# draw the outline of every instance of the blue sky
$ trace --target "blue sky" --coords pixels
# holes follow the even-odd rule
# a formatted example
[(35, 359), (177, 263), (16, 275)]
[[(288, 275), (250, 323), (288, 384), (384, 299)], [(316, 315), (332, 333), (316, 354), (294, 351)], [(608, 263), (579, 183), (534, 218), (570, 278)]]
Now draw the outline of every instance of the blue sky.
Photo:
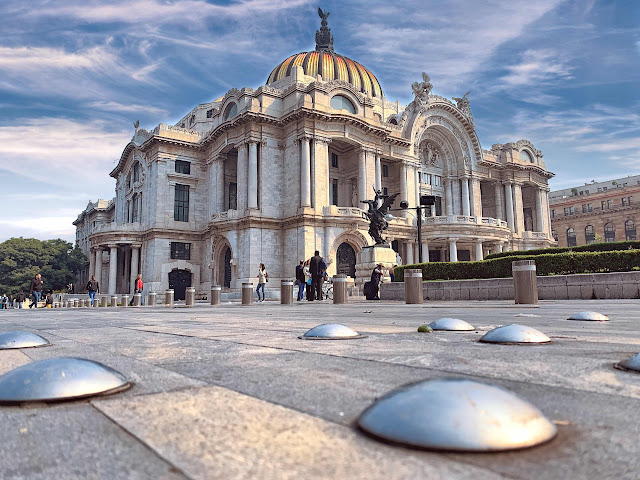
[(411, 102), (411, 85), (425, 70), (431, 77), (435, 94), (452, 97), (468, 91), (482, 147), (527, 138), (544, 153), (547, 167), (557, 175), (550, 183), (553, 189), (640, 173), (640, 2), (636, 0), (603, 1), (589, 0), (453, 0), (367, 1), (249, 0), (230, 2), (208, 2), (197, 0), (75, 0), (55, 1), (3, 0), (0, 4), (0, 187), (0, 241), (13, 236), (74, 239), (73, 219), (92, 200), (113, 198), (115, 181), (107, 176), (132, 134), (134, 120), (149, 130), (159, 123), (174, 123), (196, 105), (215, 99), (231, 88), (262, 86), (273, 67), (289, 55), (314, 48), (314, 34), (319, 25), (317, 6), (329, 11), (336, 51), (365, 65), (378, 77), (388, 99)]

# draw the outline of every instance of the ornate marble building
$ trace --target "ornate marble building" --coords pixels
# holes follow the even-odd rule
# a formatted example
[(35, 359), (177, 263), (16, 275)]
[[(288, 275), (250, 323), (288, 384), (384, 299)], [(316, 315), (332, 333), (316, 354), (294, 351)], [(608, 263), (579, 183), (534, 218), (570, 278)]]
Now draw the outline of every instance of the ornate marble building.
[(432, 94), (428, 75), (412, 85), (415, 98), (407, 107), (388, 100), (374, 74), (359, 63), (336, 53), (325, 16), (316, 37), (316, 50), (292, 55), (275, 67), (262, 87), (233, 89), (212, 102), (198, 105), (175, 125), (160, 124), (150, 131), (138, 127), (110, 175), (116, 179), (116, 198), (101, 210), (89, 206), (75, 222), (91, 261), (89, 274), (96, 273), (105, 292), (130, 293), (136, 273), (142, 273), (146, 291), (161, 291), (172, 285), (178, 299), (187, 284), (206, 294), (213, 283), (236, 289), (244, 281), (255, 281), (258, 263), (265, 263), (273, 281), (292, 277), (299, 260), (311, 257), (316, 249), (329, 261), (329, 274), (346, 273), (353, 276), (360, 250), (371, 243), (361, 201), (373, 198), (373, 187), (390, 194), (396, 192), (414, 208), (422, 195), (434, 195), (437, 203), (423, 219), (423, 244), (417, 245), (416, 219), (411, 212), (397, 212), (385, 234), (403, 263), (417, 262), (419, 247), (426, 261), (480, 260), (487, 252), (552, 246), (546, 182), (553, 175), (547, 171), (540, 152), (526, 139), (482, 150), (478, 140), (467, 95), (451, 100)]

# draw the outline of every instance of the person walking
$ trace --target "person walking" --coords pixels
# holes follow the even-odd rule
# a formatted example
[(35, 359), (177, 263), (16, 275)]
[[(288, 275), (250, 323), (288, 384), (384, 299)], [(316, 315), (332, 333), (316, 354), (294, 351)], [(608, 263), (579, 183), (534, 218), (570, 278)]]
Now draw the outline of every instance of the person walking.
[(99, 293), (99, 284), (97, 280), (96, 281), (95, 276), (92, 276), (90, 281), (89, 281), (87, 285), (87, 289), (91, 303), (92, 308), (93, 306), (96, 293)]
[(383, 266), (380, 262), (374, 269), (371, 276), (371, 285), (373, 296), (373, 300), (380, 300), (379, 295), (379, 287), (383, 277)]
[(26, 295), (24, 293), (21, 289), (16, 297), (16, 300), (18, 305), (17, 309), (21, 309), (23, 308), (23, 304), (26, 299)]
[(323, 257), (320, 256), (319, 251), (316, 250), (313, 257), (310, 260), (309, 267), (312, 279), (312, 291), (313, 299), (318, 300), (322, 300), (322, 288), (324, 269), (325, 271), (327, 267), (324, 261)]
[[(265, 300), (265, 283), (268, 282), (268, 274), (265, 265), (262, 263), (260, 263), (257, 277), (258, 279), (258, 284), (256, 288), (256, 292), (258, 296), (258, 301), (261, 302)], [(262, 291), (262, 299), (260, 296), (260, 291)]]
[(43, 282), (40, 274), (36, 274), (30, 285), (30, 291), (33, 298), (33, 303), (28, 308), (38, 308), (38, 303), (40, 300), (42, 293), (43, 286)]
[[(142, 294), (143, 290), (143, 282), (141, 276), (141, 274), (138, 274), (136, 279), (135, 281), (134, 290), (134, 294), (138, 294), (136, 293)], [(130, 301), (129, 306), (133, 306), (134, 302), (134, 300), (133, 295)], [(142, 304), (142, 298), (141, 300), (141, 306)]]
[(296, 268), (295, 276), (298, 287), (297, 301), (303, 300), (306, 283), (306, 280), (304, 270), (304, 262), (301, 260), (299, 264)]

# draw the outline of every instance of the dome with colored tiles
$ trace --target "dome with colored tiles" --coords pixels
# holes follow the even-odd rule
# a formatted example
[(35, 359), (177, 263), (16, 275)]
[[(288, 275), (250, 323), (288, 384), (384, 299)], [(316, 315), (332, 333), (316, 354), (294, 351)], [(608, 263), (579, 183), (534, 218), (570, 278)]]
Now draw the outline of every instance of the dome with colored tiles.
[(313, 77), (321, 74), (323, 81), (340, 80), (350, 83), (359, 91), (369, 96), (378, 97), (384, 96), (377, 78), (371, 71), (357, 62), (334, 52), (333, 45), (333, 37), (327, 25), (327, 18), (330, 12), (324, 12), (319, 8), (319, 14), (322, 19), (322, 26), (316, 33), (316, 51), (298, 53), (289, 57), (275, 67), (268, 78), (267, 84), (271, 84), (286, 77), (290, 76), (294, 67), (301, 66), (305, 75)]

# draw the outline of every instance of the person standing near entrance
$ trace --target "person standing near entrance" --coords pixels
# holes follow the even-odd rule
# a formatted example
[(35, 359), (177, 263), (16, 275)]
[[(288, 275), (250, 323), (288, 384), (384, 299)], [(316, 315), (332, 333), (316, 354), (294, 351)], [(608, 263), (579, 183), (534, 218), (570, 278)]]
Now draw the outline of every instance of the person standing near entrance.
[(309, 267), (312, 279), (312, 293), (313, 299), (318, 300), (322, 300), (322, 287), (324, 271), (327, 267), (323, 257), (320, 256), (319, 251), (316, 250), (313, 257), (310, 260)]
[[(258, 297), (258, 301), (261, 302), (265, 300), (265, 283), (268, 282), (268, 274), (265, 265), (262, 263), (260, 263), (257, 277), (258, 279), (258, 284), (256, 290)], [(262, 299), (260, 296), (260, 291), (262, 291)]]
[(296, 268), (296, 272), (295, 276), (299, 291), (298, 290), (297, 301), (303, 300), (306, 283), (304, 268), (304, 262), (301, 260), (299, 265)]
[[(141, 274), (138, 274), (136, 279), (135, 281), (134, 290), (134, 294), (138, 294), (136, 293), (142, 294), (143, 290), (143, 282), (141, 276)], [(132, 307), (134, 303), (134, 299), (132, 296), (130, 303), (128, 304)], [(142, 298), (141, 300), (141, 305), (142, 303)]]
[(89, 281), (87, 285), (87, 289), (91, 303), (92, 308), (93, 306), (96, 293), (99, 293), (99, 284), (97, 280), (96, 281), (95, 276), (92, 276), (90, 281)]
[(40, 274), (36, 274), (34, 278), (31, 282), (30, 289), (31, 294), (33, 298), (33, 303), (28, 308), (38, 307), (38, 303), (40, 300), (42, 293), (43, 283)]

